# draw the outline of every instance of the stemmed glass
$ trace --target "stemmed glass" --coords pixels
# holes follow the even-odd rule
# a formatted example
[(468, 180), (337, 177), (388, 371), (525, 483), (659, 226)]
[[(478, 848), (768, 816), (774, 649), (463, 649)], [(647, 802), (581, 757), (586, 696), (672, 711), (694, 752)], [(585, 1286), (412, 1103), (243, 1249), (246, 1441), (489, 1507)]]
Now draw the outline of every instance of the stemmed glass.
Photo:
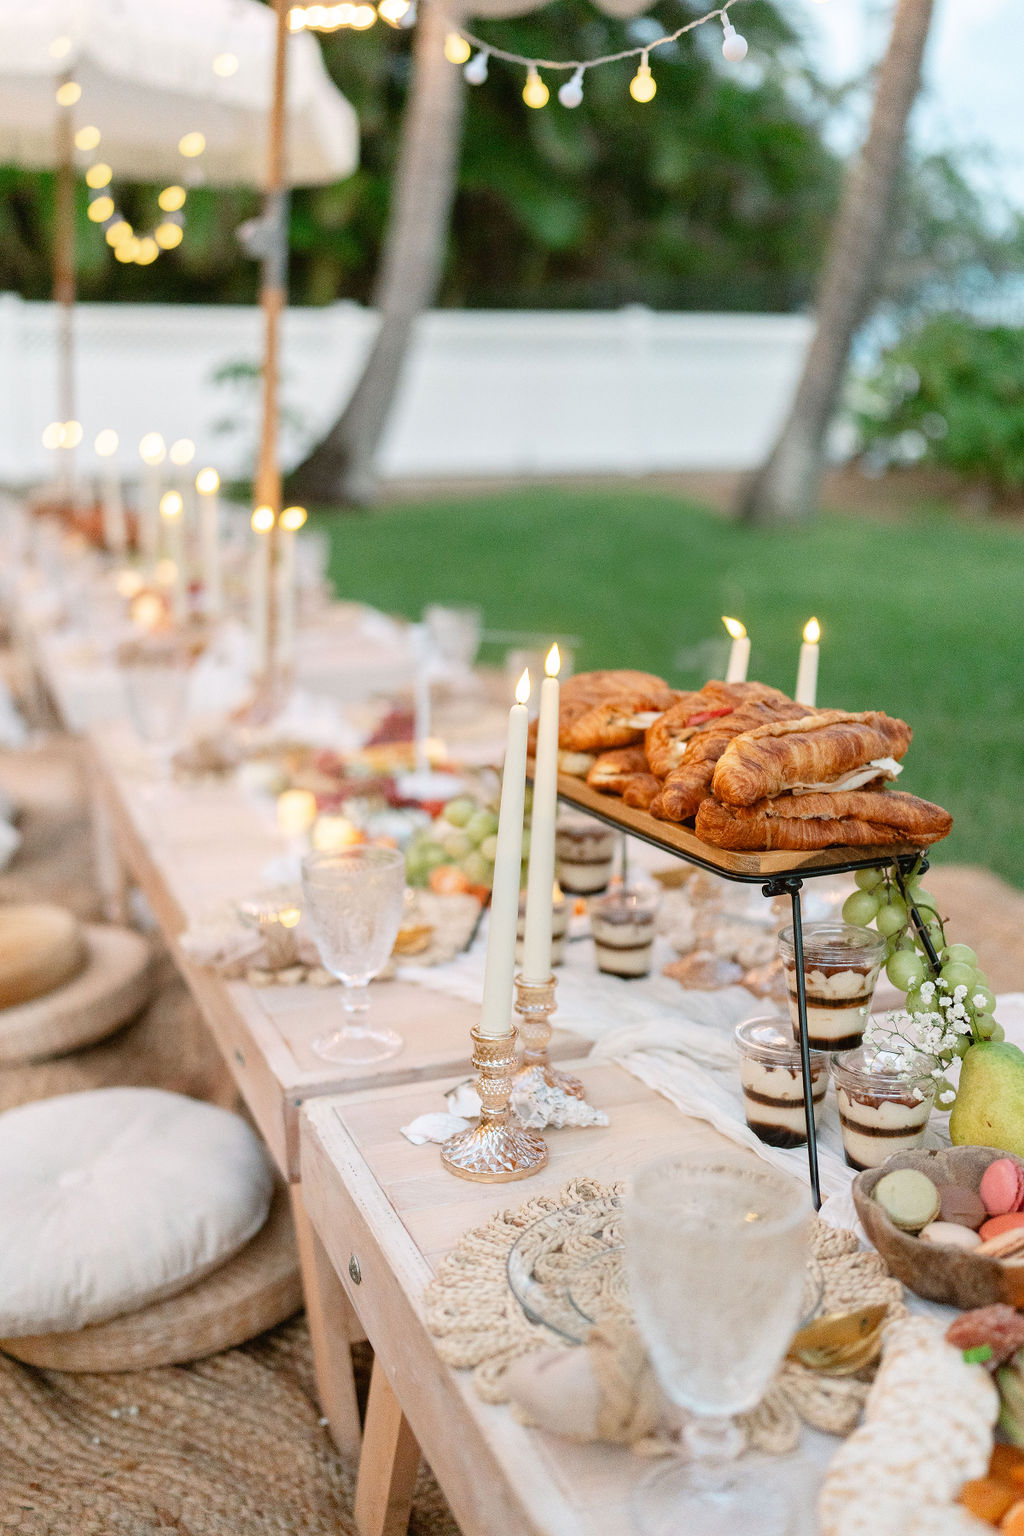
[(332, 851), (311, 853), (302, 862), (303, 905), (325, 967), (344, 984), (343, 1003), (347, 1018), (341, 1028), (314, 1040), (312, 1049), (325, 1060), (346, 1065), (369, 1064), (393, 1056), (403, 1048), (403, 1038), (391, 1029), (370, 1026), (366, 1021), (369, 1008), (368, 982), (384, 967), (392, 951), (403, 916), (405, 884), (405, 856), (397, 849), (363, 845)]
[(135, 658), (124, 664), (122, 668), (128, 712), (136, 735), (145, 747), (157, 781), (169, 779), (171, 758), (183, 731), (188, 701), (189, 671), (184, 657), (173, 654), (155, 653), (151, 656)]
[(638, 1486), (632, 1507), (641, 1536), (732, 1536), (747, 1530), (762, 1536), (785, 1536), (791, 1529), (791, 1510), (780, 1489), (756, 1470), (735, 1462), (743, 1441), (730, 1418), (757, 1406), (783, 1357), (802, 1315), (810, 1223), (808, 1193), (799, 1183), (746, 1153), (669, 1157), (638, 1171), (624, 1208), (625, 1256), (631, 1298), (654, 1371), (671, 1402), (691, 1415), (683, 1435), (691, 1460), (674, 1460)]

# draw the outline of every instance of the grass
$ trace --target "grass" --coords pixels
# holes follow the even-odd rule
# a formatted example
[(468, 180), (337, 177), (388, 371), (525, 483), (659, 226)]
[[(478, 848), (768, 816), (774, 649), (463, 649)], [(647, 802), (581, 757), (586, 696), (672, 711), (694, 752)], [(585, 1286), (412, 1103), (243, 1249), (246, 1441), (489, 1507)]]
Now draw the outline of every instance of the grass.
[(643, 667), (688, 687), (720, 672), (726, 654), (720, 615), (740, 616), (753, 638), (751, 676), (791, 690), (802, 626), (812, 613), (823, 623), (818, 703), (855, 709), (878, 707), (907, 719), (916, 732), (901, 784), (953, 811), (956, 829), (934, 857), (985, 865), (1024, 887), (1024, 536), (1014, 526), (968, 522), (942, 509), (915, 510), (900, 520), (827, 515), (808, 530), (749, 530), (668, 494), (636, 488), (590, 489), (532, 488), (470, 499), (407, 503), (373, 516), (316, 519), (332, 531), (332, 574), (340, 594), (416, 618), (426, 602), (480, 603), (487, 628), (579, 637), (575, 668)]

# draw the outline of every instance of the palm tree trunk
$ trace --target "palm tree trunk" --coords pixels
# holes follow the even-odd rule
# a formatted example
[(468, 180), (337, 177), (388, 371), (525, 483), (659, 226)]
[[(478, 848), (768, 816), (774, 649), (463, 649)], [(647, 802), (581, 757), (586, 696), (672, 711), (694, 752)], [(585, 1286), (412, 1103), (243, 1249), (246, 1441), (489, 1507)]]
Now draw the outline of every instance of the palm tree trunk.
[(432, 304), (440, 280), (457, 177), (462, 115), (462, 76), (444, 56), (444, 37), (457, 17), (438, 0), (421, 0), (416, 30), (411, 91), (404, 115), (391, 209), (374, 301), (380, 317), (379, 330), (360, 378), (342, 414), (321, 443), (293, 473), (294, 493), (307, 499), (361, 506), (375, 499), (378, 484), (374, 458), (396, 394), (415, 321)]
[(808, 519), (816, 511), (825, 461), (826, 435), (839, 399), (854, 335), (868, 313), (883, 262), (895, 188), (903, 156), (908, 118), (920, 87), (922, 61), (935, 0), (896, 0), (891, 36), (879, 72), (868, 134), (862, 152), (849, 170), (819, 294), (816, 328), (789, 416), (765, 464), (745, 488), (740, 509), (745, 520), (756, 523), (794, 522)]

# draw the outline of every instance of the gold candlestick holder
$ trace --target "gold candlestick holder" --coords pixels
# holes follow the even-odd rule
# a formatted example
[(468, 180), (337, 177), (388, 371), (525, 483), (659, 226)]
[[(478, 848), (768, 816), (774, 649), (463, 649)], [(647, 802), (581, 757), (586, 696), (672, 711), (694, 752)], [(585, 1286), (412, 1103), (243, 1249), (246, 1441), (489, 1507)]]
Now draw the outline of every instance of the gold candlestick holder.
[(529, 1089), (544, 1084), (552, 1088), (560, 1088), (567, 1094), (580, 1099), (585, 1098), (584, 1084), (575, 1076), (553, 1066), (549, 1057), (549, 1047), (552, 1031), (550, 1019), (557, 1007), (555, 997), (557, 980), (553, 974), (545, 983), (529, 984), (520, 973), (515, 980), (516, 994), (515, 1009), (521, 1020), (520, 1030), (524, 1047), (522, 1063), (514, 1079), (516, 1089)]
[(517, 1063), (515, 1028), (506, 1036), (496, 1038), (482, 1035), (477, 1027), (470, 1031), (474, 1044), (472, 1062), (478, 1073), (475, 1085), (481, 1100), (481, 1116), (478, 1124), (450, 1138), (441, 1148), (442, 1165), (451, 1173), (461, 1178), (482, 1182), (508, 1182), (526, 1178), (544, 1167), (548, 1160), (548, 1150), (542, 1136), (519, 1125), (511, 1110), (509, 1100)]

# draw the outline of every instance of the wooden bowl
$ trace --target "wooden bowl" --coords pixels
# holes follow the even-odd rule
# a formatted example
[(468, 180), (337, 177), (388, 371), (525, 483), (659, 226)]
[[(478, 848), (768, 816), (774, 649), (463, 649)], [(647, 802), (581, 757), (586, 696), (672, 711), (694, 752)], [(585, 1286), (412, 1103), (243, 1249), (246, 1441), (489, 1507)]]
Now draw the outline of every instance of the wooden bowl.
[(879, 1167), (863, 1171), (855, 1178), (852, 1188), (856, 1209), (868, 1236), (890, 1270), (906, 1286), (921, 1297), (967, 1310), (1002, 1302), (1015, 1307), (1024, 1305), (1024, 1264), (1006, 1264), (968, 1250), (934, 1246), (898, 1229), (871, 1195), (880, 1178), (895, 1169), (912, 1168), (923, 1172), (937, 1184), (957, 1183), (977, 1190), (986, 1167), (998, 1158), (1008, 1157), (1024, 1170), (1024, 1159), (987, 1147), (963, 1146), (940, 1150), (916, 1150), (895, 1154)]

